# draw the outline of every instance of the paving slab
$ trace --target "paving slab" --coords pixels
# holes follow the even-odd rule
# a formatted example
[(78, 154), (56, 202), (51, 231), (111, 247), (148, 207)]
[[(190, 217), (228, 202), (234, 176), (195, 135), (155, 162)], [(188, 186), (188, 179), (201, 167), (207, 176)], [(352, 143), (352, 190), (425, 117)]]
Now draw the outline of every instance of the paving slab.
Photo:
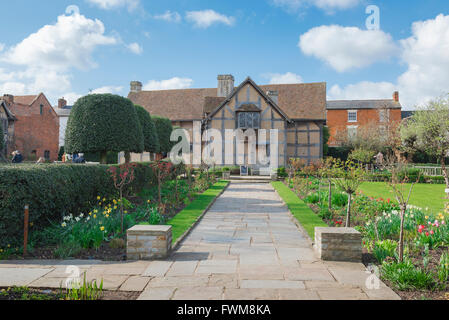
[(149, 288), (144, 291), (140, 295), (137, 300), (170, 300), (170, 299), (173, 295), (176, 289), (177, 288)]
[(132, 276), (131, 276), (120, 286), (119, 290), (122, 291), (130, 291), (141, 292), (144, 290), (151, 278), (150, 277)]
[(175, 300), (223, 300), (223, 295), (224, 287), (184, 287), (176, 290), (172, 299)]
[(0, 271), (0, 287), (19, 286), (26, 286), (47, 274), (53, 270), (52, 268), (19, 268), (2, 268)]
[(142, 276), (151, 277), (160, 277), (165, 275), (168, 271), (173, 263), (172, 261), (152, 261), (151, 263), (142, 274)]

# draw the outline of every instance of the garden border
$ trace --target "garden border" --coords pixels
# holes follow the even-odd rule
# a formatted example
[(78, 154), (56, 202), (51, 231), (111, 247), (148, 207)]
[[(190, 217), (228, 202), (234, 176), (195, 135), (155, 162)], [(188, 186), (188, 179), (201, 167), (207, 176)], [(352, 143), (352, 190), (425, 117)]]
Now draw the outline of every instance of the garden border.
[(227, 182), (226, 186), (222, 189), (197, 218), (193, 224), (188, 228), (188, 230), (183, 233), (176, 241), (172, 246), (171, 253), (172, 253), (178, 248), (182, 241), (186, 238), (202, 219), (216, 201), (227, 189), (231, 183), (231, 181), (225, 180), (218, 180), (220, 181)]

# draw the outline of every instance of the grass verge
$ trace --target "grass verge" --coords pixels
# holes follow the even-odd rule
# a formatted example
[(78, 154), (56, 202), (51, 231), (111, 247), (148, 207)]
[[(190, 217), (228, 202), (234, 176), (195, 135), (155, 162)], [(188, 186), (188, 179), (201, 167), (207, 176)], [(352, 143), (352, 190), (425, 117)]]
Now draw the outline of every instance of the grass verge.
[(296, 218), (312, 239), (314, 239), (314, 231), (315, 227), (328, 227), (328, 225), (320, 218), (292, 191), (281, 181), (272, 182), (272, 185), (277, 191), (280, 196), (284, 201), (295, 218)]
[(169, 220), (167, 224), (172, 226), (172, 235), (173, 239), (172, 243), (175, 244), (179, 237), (180, 237), (194, 224), (204, 211), (215, 199), (223, 190), (229, 183), (229, 181), (221, 180), (213, 185), (213, 186), (201, 194), (196, 197), (189, 205), (180, 212), (173, 218)]

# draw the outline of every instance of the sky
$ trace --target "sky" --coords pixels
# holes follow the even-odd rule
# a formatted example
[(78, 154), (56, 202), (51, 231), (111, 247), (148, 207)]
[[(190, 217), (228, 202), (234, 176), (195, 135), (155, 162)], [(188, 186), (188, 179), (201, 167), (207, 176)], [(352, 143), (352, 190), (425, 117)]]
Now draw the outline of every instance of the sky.
[(80, 97), (90, 93), (111, 93), (128, 96), (130, 80), (142, 81), (145, 90), (217, 87), (217, 74), (233, 74), (237, 85), (249, 76), (259, 84), (326, 82), (328, 99), (391, 99), (393, 92), (399, 91), (403, 110), (412, 110), (417, 106), (449, 92), (449, 3), (445, 0), (372, 1), (358, 0), (173, 0), (39, 0), (0, 0), (2, 27), (0, 31), (0, 94), (26, 95), (44, 92), (52, 104), (56, 106), (58, 98), (65, 97), (71, 105)]

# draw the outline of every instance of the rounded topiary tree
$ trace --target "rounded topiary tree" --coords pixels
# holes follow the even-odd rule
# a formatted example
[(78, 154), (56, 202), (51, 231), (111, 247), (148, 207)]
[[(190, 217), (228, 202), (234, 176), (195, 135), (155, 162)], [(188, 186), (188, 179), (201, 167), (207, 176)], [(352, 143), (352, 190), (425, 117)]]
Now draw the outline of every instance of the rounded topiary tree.
[(137, 105), (135, 106), (137, 114), (142, 130), (144, 141), (144, 151), (152, 153), (159, 153), (159, 141), (158, 136), (156, 131), (156, 127), (151, 117), (149, 112), (142, 107)]
[(91, 94), (78, 99), (72, 109), (67, 125), (65, 140), (65, 151), (70, 154), (77, 153), (100, 153), (100, 162), (103, 164), (107, 162), (107, 151), (119, 152), (124, 151), (128, 153), (133, 152), (139, 153), (143, 152), (144, 143), (142, 131), (134, 105), (129, 99), (117, 95), (107, 94)]
[(153, 120), (156, 127), (156, 131), (159, 139), (159, 144), (160, 148), (159, 153), (168, 153), (171, 151), (172, 145), (170, 138), (173, 129), (171, 121), (169, 119), (155, 116), (153, 116), (152, 119)]

